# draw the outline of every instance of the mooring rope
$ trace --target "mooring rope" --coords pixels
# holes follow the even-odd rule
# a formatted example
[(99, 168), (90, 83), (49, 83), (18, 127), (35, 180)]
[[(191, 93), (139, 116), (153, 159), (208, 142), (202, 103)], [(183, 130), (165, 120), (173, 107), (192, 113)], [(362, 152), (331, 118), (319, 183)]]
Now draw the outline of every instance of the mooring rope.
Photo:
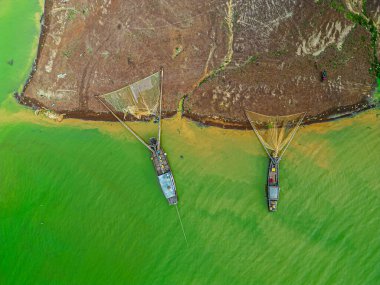
[(179, 220), (183, 234), (187, 245), (188, 247), (188, 243), (186, 235), (184, 229), (181, 218), (179, 212), (177, 204), (175, 206)]

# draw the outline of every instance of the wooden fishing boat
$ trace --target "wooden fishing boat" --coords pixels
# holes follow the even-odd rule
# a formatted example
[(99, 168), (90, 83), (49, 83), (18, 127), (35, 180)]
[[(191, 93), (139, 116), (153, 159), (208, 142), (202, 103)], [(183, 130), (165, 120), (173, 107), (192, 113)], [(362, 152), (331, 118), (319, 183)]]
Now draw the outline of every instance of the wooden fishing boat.
[[(185, 240), (187, 244), (186, 236), (178, 208), (178, 200), (175, 182), (168, 160), (167, 155), (161, 146), (162, 107), (163, 81), (163, 70), (161, 67), (161, 71), (151, 75), (139, 81), (118, 90), (103, 95), (97, 96), (98, 101), (139, 141), (151, 152), (151, 159), (153, 163), (161, 190), (168, 203), (175, 206), (178, 217)], [(152, 118), (154, 123), (158, 124), (158, 136), (152, 138), (147, 142), (141, 137), (118, 115), (123, 114), (124, 118), (129, 114), (138, 119), (144, 118), (148, 120)]]
[(280, 190), (279, 183), (279, 164), (290, 143), (293, 139), (305, 116), (305, 113), (301, 113), (282, 116), (269, 116), (245, 110), (246, 115), (253, 129), (266, 152), (269, 158), (266, 192), (268, 209), (271, 212), (277, 211), (277, 206), (279, 199)]
[(279, 186), (279, 163), (274, 159), (269, 159), (268, 169), (267, 184), (267, 196), (268, 210), (272, 212), (276, 211), (277, 209), (277, 205), (279, 198), (280, 187)]
[(152, 150), (151, 159), (153, 163), (162, 192), (165, 197), (170, 205), (176, 205), (178, 200), (177, 196), (176, 187), (174, 179), (168, 160), (167, 155), (162, 148), (158, 147), (158, 143), (156, 138), (151, 138), (149, 146), (150, 146)]
[[(151, 151), (151, 159), (153, 163), (161, 190), (170, 205), (176, 205), (178, 201), (175, 182), (167, 157), (161, 146), (161, 134), (162, 98), (163, 68), (161, 71), (121, 89), (104, 95), (98, 96), (99, 101), (121, 124), (145, 146)], [(158, 134), (157, 138), (152, 138), (147, 142), (141, 137), (118, 116), (116, 112), (133, 115), (137, 118), (146, 117), (150, 118), (154, 115), (154, 122), (158, 124)], [(159, 83), (161, 88), (155, 88)]]

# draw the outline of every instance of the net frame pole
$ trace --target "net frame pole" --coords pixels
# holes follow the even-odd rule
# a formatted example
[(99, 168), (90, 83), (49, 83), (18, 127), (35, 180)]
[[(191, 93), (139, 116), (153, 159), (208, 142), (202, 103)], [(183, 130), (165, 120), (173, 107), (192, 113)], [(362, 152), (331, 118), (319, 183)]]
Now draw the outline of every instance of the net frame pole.
[(258, 132), (256, 128), (252, 122), (251, 124), (251, 121), (249, 117), (248, 117), (245, 109), (246, 118), (247, 117), (256, 135), (266, 152), (269, 157), (272, 161), (274, 164), (275, 162), (273, 156), (270, 154), (268, 150), (265, 146), (265, 144)]
[(161, 67), (160, 82), (160, 88), (159, 111), (159, 117), (158, 134), (158, 149), (160, 149), (161, 139), (161, 130), (162, 122), (161, 124), (162, 110), (162, 106), (163, 88), (163, 80), (164, 72), (163, 67)]
[(289, 146), (291, 141), (292, 141), (300, 126), (302, 122), (306, 115), (306, 112), (305, 112), (302, 117), (298, 122), (295, 129), (294, 129), (292, 134), (284, 149), (278, 159), (278, 163), (281, 160), (288, 147)]
[(136, 133), (126, 124), (114, 113), (111, 109), (101, 98), (97, 97), (96, 97), (99, 102), (117, 119), (126, 129), (146, 147), (152, 152), (154, 152), (153, 151), (149, 145)]

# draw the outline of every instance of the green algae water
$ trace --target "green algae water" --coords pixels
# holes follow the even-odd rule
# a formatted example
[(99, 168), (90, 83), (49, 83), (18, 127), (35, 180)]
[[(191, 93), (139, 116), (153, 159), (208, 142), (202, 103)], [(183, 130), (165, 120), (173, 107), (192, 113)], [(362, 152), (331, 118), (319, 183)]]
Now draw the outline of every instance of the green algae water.
[[(378, 178), (380, 173), (380, 110), (372, 110), (353, 118), (301, 128), (281, 163), (281, 196), (278, 213), (270, 214), (267, 210), (264, 190), (268, 160), (253, 132), (224, 130), (211, 127), (203, 128), (178, 117), (165, 120), (163, 144), (169, 156), (178, 188), (179, 206), (189, 244), (184, 240), (175, 209), (168, 206), (160, 191), (147, 150), (115, 123), (83, 122), (76, 120), (66, 120), (60, 124), (36, 117), (32, 111), (18, 105), (10, 94), (24, 82), (36, 52), (38, 33), (38, 22), (42, 9), (40, 1), (0, 1), (0, 36), (8, 39), (0, 42), (1, 109), (0, 118), (0, 284), (380, 284), (380, 217), (379, 213), (380, 191)], [(142, 133), (151, 132), (145, 124), (134, 123), (134, 128)], [(14, 58), (13, 66), (7, 63)]]
[[(41, 14), (41, 1), (35, 0), (26, 1), (24, 0), (0, 0), (0, 34), (1, 38), (0, 43), (0, 89), (2, 93), (10, 93), (19, 89), (22, 85), (31, 69), (31, 64), (35, 57), (35, 52), (38, 43), (39, 21)], [(4, 96), (0, 99), (3, 100)]]

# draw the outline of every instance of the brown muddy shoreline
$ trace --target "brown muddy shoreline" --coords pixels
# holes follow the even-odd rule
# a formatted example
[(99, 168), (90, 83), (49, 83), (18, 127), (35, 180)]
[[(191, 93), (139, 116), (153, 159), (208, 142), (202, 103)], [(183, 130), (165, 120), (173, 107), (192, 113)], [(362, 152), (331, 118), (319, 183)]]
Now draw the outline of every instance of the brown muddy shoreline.
[[(362, 102), (354, 105), (341, 107), (337, 108), (333, 108), (320, 114), (313, 116), (306, 116), (302, 125), (310, 125), (315, 123), (328, 122), (348, 117), (352, 117), (357, 114), (364, 111), (374, 108), (377, 105), (367, 103), (369, 102)], [(221, 119), (217, 119), (210, 117), (204, 117), (189, 113), (184, 113), (183, 116), (191, 120), (202, 124), (206, 126), (211, 126), (218, 127), (226, 129), (233, 129), (244, 130), (251, 129), (251, 125), (248, 121), (244, 122), (240, 121), (225, 121)]]
[[(40, 20), (41, 28), (40, 36), (36, 59), (35, 59), (29, 76), (24, 85), (21, 93), (16, 93), (14, 94), (17, 101), (21, 104), (34, 109), (44, 108), (49, 109), (45, 106), (36, 100), (25, 96), (25, 92), (33, 77), (37, 69), (43, 47), (47, 38), (50, 22), (50, 16), (44, 12), (42, 15)], [(340, 107), (334, 107), (319, 114), (312, 116), (306, 116), (303, 125), (309, 125), (315, 123), (326, 122), (335, 120), (346, 117), (351, 117), (360, 112), (362, 112), (375, 107), (377, 105), (371, 103), (367, 100), (363, 100), (357, 104)], [(251, 128), (249, 121), (227, 120), (219, 117), (198, 115), (197, 114), (185, 111), (180, 115), (205, 126), (212, 126), (227, 129), (231, 129), (246, 130)], [(94, 121), (108, 121), (113, 122), (117, 121), (111, 114), (76, 110), (59, 111), (60, 114), (64, 114), (65, 118), (69, 118)], [(163, 113), (163, 118), (169, 118), (176, 115), (178, 111), (171, 111)], [(44, 11), (48, 11), (53, 5), (51, 1), (45, 1), (44, 6)], [(128, 116), (125, 121), (138, 121), (131, 116)]]
[[(310, 125), (316, 123), (327, 122), (337, 120), (342, 118), (351, 117), (359, 113), (376, 107), (376, 104), (371, 104), (366, 101), (364, 101), (354, 105), (334, 108), (315, 116), (306, 116), (302, 125)], [(226, 129), (246, 130), (251, 128), (250, 122), (236, 121), (229, 121), (217, 118), (213, 118), (208, 116), (199, 116), (195, 114), (187, 112), (183, 112), (181, 116), (205, 126), (211, 126)], [(117, 121), (113, 115), (108, 113), (104, 113), (88, 112), (67, 110), (66, 112), (62, 112), (66, 118), (78, 119), (88, 121), (94, 121), (117, 122)], [(15, 96), (19, 103), (33, 109), (46, 108), (38, 102), (32, 99), (21, 96), (17, 94)], [(170, 118), (176, 115), (177, 111), (163, 113), (163, 118)], [(128, 116), (125, 121), (139, 121), (130, 116)], [(117, 114), (122, 118), (124, 114)], [(143, 122), (148, 120), (139, 120)]]

